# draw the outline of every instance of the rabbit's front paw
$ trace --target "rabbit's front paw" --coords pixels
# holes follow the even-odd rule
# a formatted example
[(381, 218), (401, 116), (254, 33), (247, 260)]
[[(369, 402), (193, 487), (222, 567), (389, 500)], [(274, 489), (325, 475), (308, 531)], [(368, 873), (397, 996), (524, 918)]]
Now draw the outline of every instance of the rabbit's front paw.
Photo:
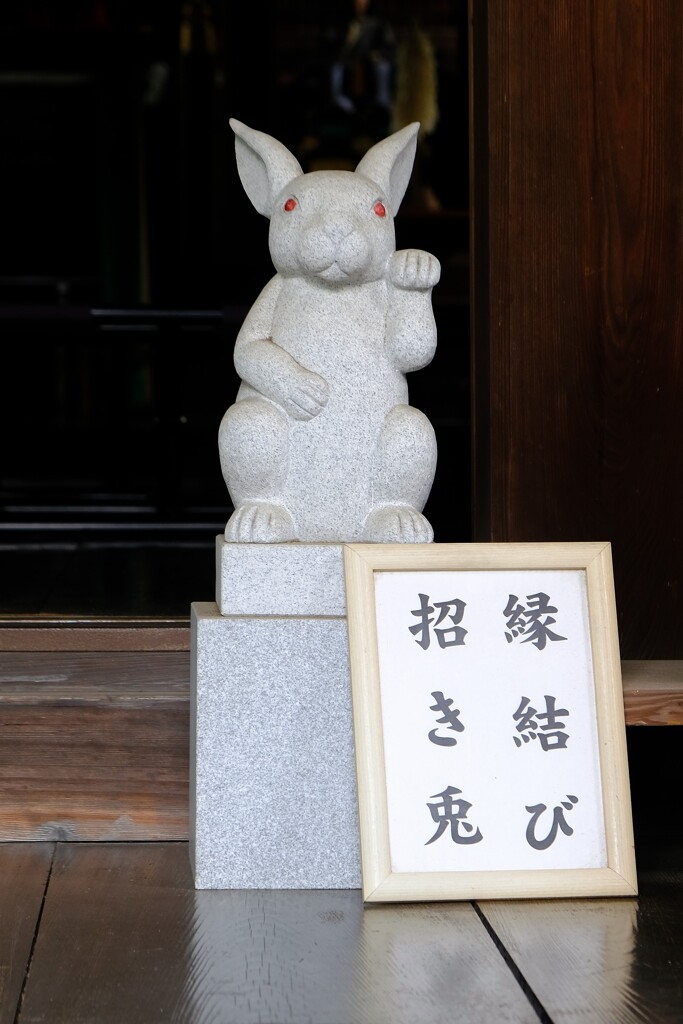
[(303, 370), (295, 383), (284, 397), (282, 404), (286, 412), (295, 419), (304, 421), (312, 419), (319, 414), (326, 405), (329, 399), (329, 387), (322, 377), (315, 373)]
[(252, 501), (241, 505), (229, 519), (225, 529), (225, 538), (230, 542), (279, 543), (295, 540), (295, 530), (292, 517), (288, 509), (282, 505), (264, 501)]
[(365, 527), (365, 540), (374, 543), (430, 543), (433, 539), (433, 530), (427, 519), (418, 511), (409, 506), (399, 505), (386, 505), (373, 510), (368, 517)]
[(389, 277), (392, 284), (399, 288), (407, 290), (426, 290), (435, 286), (440, 278), (440, 264), (437, 258), (424, 250), (408, 249), (395, 252), (391, 257), (389, 263)]

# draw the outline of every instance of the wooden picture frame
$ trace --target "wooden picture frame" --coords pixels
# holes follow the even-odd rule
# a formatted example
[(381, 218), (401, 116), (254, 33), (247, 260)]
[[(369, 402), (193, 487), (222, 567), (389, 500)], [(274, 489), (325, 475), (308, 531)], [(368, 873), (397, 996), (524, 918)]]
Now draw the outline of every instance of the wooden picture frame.
[(380, 901), (633, 895), (637, 893), (621, 676), (610, 544), (604, 543), (346, 545), (344, 552), (359, 803), (364, 900)]

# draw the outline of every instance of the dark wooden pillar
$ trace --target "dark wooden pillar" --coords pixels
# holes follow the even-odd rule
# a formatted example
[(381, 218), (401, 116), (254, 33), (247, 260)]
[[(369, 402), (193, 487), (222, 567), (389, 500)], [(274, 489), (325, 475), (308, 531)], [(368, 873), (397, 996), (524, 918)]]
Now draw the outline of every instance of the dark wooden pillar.
[(623, 658), (683, 658), (683, 4), (671, 0), (473, 0), (474, 245), (473, 266), (475, 470), (475, 538), (481, 540), (611, 540), (613, 547)]

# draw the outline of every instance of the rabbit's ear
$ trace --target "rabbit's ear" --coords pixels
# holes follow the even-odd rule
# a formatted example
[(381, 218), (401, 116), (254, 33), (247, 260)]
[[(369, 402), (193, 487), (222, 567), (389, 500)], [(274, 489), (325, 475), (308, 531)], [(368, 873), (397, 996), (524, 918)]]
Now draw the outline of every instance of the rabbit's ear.
[(267, 134), (250, 128), (236, 119), (230, 119), (230, 125), (235, 133), (237, 167), (240, 179), (247, 194), (257, 211), (265, 216), (270, 217), (274, 200), (289, 182), (303, 173), (301, 167), (296, 159), (283, 144)]
[(407, 188), (412, 170), (416, 149), (418, 132), (420, 125), (415, 121), (373, 146), (364, 156), (356, 168), (356, 172), (361, 174), (377, 183), (386, 195), (392, 207), (392, 214), (396, 214)]

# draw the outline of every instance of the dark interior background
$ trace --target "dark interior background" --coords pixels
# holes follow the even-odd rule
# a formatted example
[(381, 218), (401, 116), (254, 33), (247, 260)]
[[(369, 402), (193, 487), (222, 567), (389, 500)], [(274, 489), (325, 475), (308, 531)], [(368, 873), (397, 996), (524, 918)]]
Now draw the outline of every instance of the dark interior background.
[[(630, 394), (643, 397), (641, 360), (679, 349), (680, 287), (674, 283), (648, 317), (611, 317), (612, 296), (588, 303), (584, 292), (606, 281), (604, 255), (616, 267), (633, 224), (643, 251), (664, 255), (652, 263), (655, 282), (678, 281), (680, 262), (680, 151), (681, 12), (671, 1), (646, 18), (650, 4), (492, 1), (475, 5), (474, 136), (478, 302), (477, 523), (471, 533), (468, 254), (469, 165), (467, 0), (377, 0), (369, 12), (381, 21), (369, 52), (342, 56), (354, 7), (347, 1), (264, 0), (252, 5), (224, 0), (23, 0), (0, 7), (0, 166), (4, 201), (0, 254), (0, 319), (3, 349), (0, 382), (0, 615), (187, 615), (190, 601), (213, 598), (213, 541), (231, 512), (215, 449), (218, 423), (237, 390), (231, 347), (244, 315), (272, 271), (267, 251), (267, 223), (254, 212), (237, 181), (228, 117), (233, 115), (286, 141), (305, 166), (352, 166), (368, 145), (391, 129), (388, 110), (376, 102), (378, 54), (393, 90), (400, 70), (417, 82), (426, 38), (433, 48), (439, 116), (420, 151), (416, 181), (397, 222), (398, 245), (428, 248), (440, 258), (444, 277), (434, 296), (440, 345), (433, 365), (411, 378), (411, 397), (435, 424), (441, 456), (428, 512), (439, 541), (614, 539), (618, 600), (628, 614), (621, 639), (625, 657), (677, 657), (680, 648), (678, 514), (670, 514), (681, 472), (653, 477), (649, 467), (677, 452), (677, 433), (634, 414)], [(629, 729), (637, 832), (641, 839), (681, 825), (667, 811), (670, 787), (659, 783), (681, 759), (676, 729)], [(623, 127), (645, 162), (657, 159), (651, 187), (669, 210), (644, 217), (637, 160), (619, 146)], [(587, 404), (585, 378), (573, 374), (578, 344), (594, 377), (615, 399)], [(600, 451), (613, 449), (618, 411), (621, 456), (595, 468), (595, 486), (584, 483)], [(555, 416), (558, 373), (571, 387), (572, 415)], [(585, 261), (575, 239), (578, 208), (591, 228)], [(679, 362), (667, 355), (661, 380), (673, 391)], [(651, 572), (650, 543), (659, 541), (659, 576)], [(658, 57), (646, 64), (652, 24)], [(642, 280), (635, 272), (629, 285), (637, 299)], [(552, 459), (536, 456), (556, 439)], [(343, 71), (334, 100), (334, 66)], [(344, 96), (353, 96), (354, 112), (342, 109)], [(661, 496), (661, 511), (643, 504)]]
[[(470, 538), (470, 484), (468, 268), (468, 92), (466, 0), (379, 0), (363, 12), (363, 3), (284, 0), (248, 4), (217, 0), (27, 0), (0, 10), (0, 167), (6, 199), (0, 248), (0, 317), (5, 357), (0, 383), (0, 541), (6, 572), (1, 611), (74, 614), (186, 614), (191, 600), (212, 598), (213, 537), (224, 525), (231, 508), (218, 463), (216, 435), (221, 416), (234, 399), (238, 383), (232, 364), (233, 339), (247, 310), (273, 272), (267, 249), (267, 221), (253, 210), (237, 179), (230, 115), (283, 139), (307, 169), (329, 166), (353, 167), (370, 144), (420, 113), (432, 73), (439, 98), (436, 124), (421, 144), (414, 183), (397, 222), (398, 245), (429, 249), (441, 259), (444, 277), (433, 297), (441, 339), (434, 363), (411, 379), (411, 398), (434, 422), (441, 452), (438, 476), (427, 511), (442, 542)], [(350, 24), (362, 14), (361, 40), (349, 45)], [(410, 83), (408, 100), (395, 101), (404, 82)]]

